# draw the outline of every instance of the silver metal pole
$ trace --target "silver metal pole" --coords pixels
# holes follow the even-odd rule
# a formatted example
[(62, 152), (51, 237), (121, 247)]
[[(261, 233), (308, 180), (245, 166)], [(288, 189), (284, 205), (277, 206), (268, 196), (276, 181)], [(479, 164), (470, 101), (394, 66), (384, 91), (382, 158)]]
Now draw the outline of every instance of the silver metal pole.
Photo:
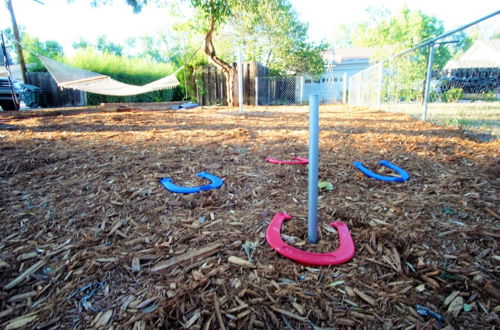
[(425, 121), (427, 120), (428, 100), (429, 95), (430, 83), (432, 76), (432, 71), (434, 52), (434, 43), (430, 43), (432, 44), (429, 44), (429, 52), (428, 65), (426, 78), (425, 85), (424, 95), (422, 120)]
[(318, 146), (319, 142), (319, 96), (316, 94), (309, 97), (309, 153), (308, 157), (309, 161), (308, 168), (308, 238), (311, 243), (317, 243), (318, 237), (318, 218), (317, 214), (318, 206), (318, 166), (319, 150)]
[(239, 104), (239, 111), (242, 112), (243, 108), (243, 75), (242, 60), (242, 56), (241, 49), (239, 49), (238, 54), (238, 84)]

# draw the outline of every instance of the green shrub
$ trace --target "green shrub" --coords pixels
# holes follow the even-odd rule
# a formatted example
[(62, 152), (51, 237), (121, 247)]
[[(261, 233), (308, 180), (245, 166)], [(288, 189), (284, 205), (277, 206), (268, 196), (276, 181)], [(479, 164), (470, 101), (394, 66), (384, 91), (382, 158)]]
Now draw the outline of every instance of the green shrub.
[(494, 91), (490, 91), (486, 93), (484, 92), (480, 94), (484, 97), (482, 99), (485, 101), (490, 101), (488, 102), (496, 101), (496, 93)]
[[(176, 68), (171, 63), (155, 63), (139, 58), (132, 58), (122, 57), (107, 53), (98, 53), (91, 48), (77, 50), (71, 58), (66, 58), (65, 62), (69, 65), (102, 74), (107, 75), (116, 80), (127, 84), (138, 85), (143, 85), (164, 77), (174, 72)], [(101, 103), (136, 102), (166, 102), (174, 100), (174, 95), (179, 97), (179, 92), (174, 89), (167, 89), (131, 96), (112, 96), (89, 93), (87, 95), (87, 101), (89, 105), (97, 105)]]
[(472, 101), (484, 101), (491, 102), (496, 101), (496, 95), (494, 91), (488, 91), (490, 92), (472, 93), (468, 93), (463, 95), (463, 99), (464, 99)]
[(461, 88), (453, 88), (443, 93), (443, 98), (445, 102), (453, 103), (456, 102), (462, 98), (463, 94), (463, 89)]

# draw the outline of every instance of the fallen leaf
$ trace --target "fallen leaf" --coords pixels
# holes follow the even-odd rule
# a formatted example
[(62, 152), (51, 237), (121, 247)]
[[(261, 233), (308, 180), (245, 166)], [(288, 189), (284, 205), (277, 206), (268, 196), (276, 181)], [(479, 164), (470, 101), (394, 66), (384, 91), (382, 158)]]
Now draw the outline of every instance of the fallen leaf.
[(476, 303), (468, 304), (466, 302), (463, 306), (464, 313), (465, 312), (470, 312), (473, 308), (475, 304)]
[(415, 288), (417, 292), (421, 292), (425, 291), (426, 287), (425, 289), (425, 284), (420, 284), (422, 285), (419, 285)]
[(95, 328), (98, 328), (103, 327), (108, 323), (111, 318), (113, 314), (113, 310), (111, 309), (101, 315), (101, 316), (98, 320), (95, 325)]
[(328, 181), (319, 181), (318, 184), (318, 188), (321, 189), (326, 189), (328, 191), (332, 191), (334, 188), (332, 183)]

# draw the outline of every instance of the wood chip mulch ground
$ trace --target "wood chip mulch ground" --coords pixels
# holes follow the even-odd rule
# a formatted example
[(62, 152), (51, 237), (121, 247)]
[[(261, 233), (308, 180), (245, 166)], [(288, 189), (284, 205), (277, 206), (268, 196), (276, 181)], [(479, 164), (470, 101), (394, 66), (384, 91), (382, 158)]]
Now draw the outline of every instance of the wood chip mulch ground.
[[(308, 107), (247, 107), (242, 115), (235, 109), (211, 107), (186, 110), (105, 112), (96, 110), (50, 114), (49, 110), (0, 115), (0, 327), (7, 329), (105, 328), (274, 329), (366, 328), (401, 329), (492, 329), (500, 327), (500, 279), (499, 225), (500, 141), (482, 142), (456, 129), (435, 126), (401, 115), (366, 109), (331, 105), (320, 107), (320, 150), (319, 181), (332, 183), (319, 191), (319, 244), (310, 244), (307, 239), (307, 166), (269, 164), (264, 158), (288, 159), (308, 154)], [(294, 218), (283, 226), (282, 237), (290, 244), (307, 251), (328, 252), (336, 249), (338, 238), (328, 223), (341, 220), (348, 225), (357, 249), (353, 259), (342, 265), (307, 268), (279, 255), (266, 243), (265, 232), (274, 214), (281, 211), (291, 214)], [(207, 182), (195, 175), (204, 170), (225, 180), (221, 188), (187, 195), (168, 192), (158, 181), (165, 176), (182, 186), (196, 186)], [(394, 163), (412, 175), (408, 182), (390, 183), (367, 178), (351, 164), (356, 160), (383, 175), (393, 175), (390, 170), (377, 164), (382, 158)]]

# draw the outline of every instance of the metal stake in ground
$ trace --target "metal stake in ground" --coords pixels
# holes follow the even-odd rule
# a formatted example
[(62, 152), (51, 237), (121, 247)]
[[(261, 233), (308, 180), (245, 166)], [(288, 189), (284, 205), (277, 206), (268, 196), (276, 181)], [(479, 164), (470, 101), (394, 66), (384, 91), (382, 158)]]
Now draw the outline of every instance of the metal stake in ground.
[(318, 95), (311, 95), (309, 99), (309, 153), (308, 157), (309, 161), (308, 168), (308, 238), (311, 243), (317, 243), (318, 237), (318, 219), (317, 215), (318, 195), (318, 163), (319, 153), (318, 149), (319, 131), (319, 99)]
[[(281, 228), (284, 221), (291, 220), (292, 216), (282, 212), (277, 212), (273, 218), (266, 231), (266, 239), (270, 246), (280, 254), (301, 264), (309, 266), (332, 265), (340, 264), (348, 261), (355, 255), (355, 247), (347, 225), (342, 222), (333, 222), (329, 225), (337, 230), (339, 238), (339, 245), (337, 250), (331, 252), (323, 253), (308, 252), (301, 250), (289, 245), (281, 239)], [(309, 115), (309, 130), (308, 197), (308, 238), (311, 243), (317, 243), (318, 237), (318, 221), (317, 217), (318, 193), (318, 178), (319, 112), (319, 99), (318, 95), (312, 95), (309, 99), (310, 110)]]

